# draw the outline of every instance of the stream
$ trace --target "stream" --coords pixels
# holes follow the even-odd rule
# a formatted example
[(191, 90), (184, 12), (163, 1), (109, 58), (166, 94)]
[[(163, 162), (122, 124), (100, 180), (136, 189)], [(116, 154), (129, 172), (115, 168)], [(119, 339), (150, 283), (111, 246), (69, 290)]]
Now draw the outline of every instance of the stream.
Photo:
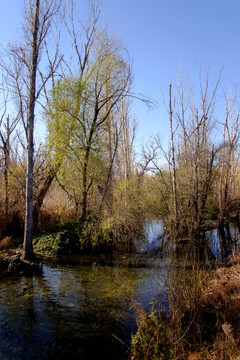
[(128, 359), (127, 351), (130, 343), (131, 335), (136, 332), (136, 323), (134, 311), (132, 306), (134, 301), (140, 303), (148, 310), (151, 306), (151, 300), (154, 298), (164, 303), (164, 283), (167, 275), (168, 265), (167, 259), (160, 256), (162, 226), (158, 223), (154, 223), (145, 228), (148, 234), (147, 241), (139, 242), (138, 251), (134, 254), (97, 255), (93, 256), (68, 256), (59, 262), (43, 261), (43, 277), (1, 279), (0, 284), (0, 359), (5, 360), (84, 359), (88, 360), (101, 358), (105, 360), (123, 360)]
[(164, 262), (157, 259), (129, 257), (123, 256), (113, 259), (103, 256), (99, 257), (76, 257), (60, 264), (43, 263), (43, 277), (39, 277), (15, 279), (4, 279), (0, 283), (0, 360), (24, 359), (92, 359), (101, 358), (110, 360), (127, 358), (125, 353), (129, 344), (131, 334), (136, 331), (135, 316), (130, 302), (134, 299), (148, 307), (151, 299), (161, 294), (161, 282), (165, 269)]
[(57, 359), (96, 359), (100, 358), (112, 360), (128, 359), (127, 350), (130, 344), (131, 334), (136, 331), (135, 315), (132, 306), (133, 300), (141, 303), (144, 307), (149, 308), (151, 300), (159, 297), (163, 290), (163, 285), (166, 273), (167, 261), (160, 258), (158, 254), (148, 251), (156, 246), (156, 236), (153, 231), (159, 232), (159, 226), (155, 225), (148, 228), (149, 235), (147, 244), (139, 244), (139, 251), (135, 254), (99, 255), (91, 256), (69, 256), (59, 262), (46, 262), (42, 263), (43, 271), (43, 277), (29, 277), (2, 279), (0, 283), (0, 360)]

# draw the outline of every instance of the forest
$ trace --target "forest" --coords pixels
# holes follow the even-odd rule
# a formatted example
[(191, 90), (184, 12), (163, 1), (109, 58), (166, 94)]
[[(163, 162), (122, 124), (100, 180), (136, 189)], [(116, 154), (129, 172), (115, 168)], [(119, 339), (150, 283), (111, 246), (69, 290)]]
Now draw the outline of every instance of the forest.
[[(202, 301), (207, 292), (199, 293), (212, 272), (205, 233), (210, 229), (218, 229), (221, 246), (221, 262), (238, 249), (240, 198), (239, 183), (240, 179), (239, 154), (240, 126), (239, 88), (223, 89), (222, 82), (224, 71), (216, 73), (211, 68), (199, 67), (198, 87), (194, 87), (182, 72), (178, 80), (165, 89), (165, 99), (166, 119), (159, 119), (159, 131), (137, 150), (135, 145), (137, 121), (132, 111), (132, 102), (140, 102), (150, 109), (156, 106), (156, 100), (134, 92), (134, 76), (131, 56), (120, 39), (110, 34), (107, 26), (100, 27), (101, 8), (99, 3), (93, 3), (89, 11), (89, 18), (83, 25), (76, 14), (73, 1), (69, 1), (69, 9), (64, 9), (61, 2), (53, 0), (27, 2), (21, 38), (1, 51), (0, 62), (1, 76), (0, 151), (0, 229), (1, 249), (16, 247), (21, 248), (23, 260), (30, 261), (35, 260), (35, 254), (45, 253), (57, 256), (69, 254), (133, 252), (136, 241), (144, 235), (144, 226), (154, 220), (161, 221), (165, 230), (161, 251), (176, 256), (172, 266), (178, 273), (170, 285), (169, 302), (171, 306), (169, 328), (154, 310), (149, 314), (135, 304), (139, 331), (132, 340), (131, 359), (187, 359), (186, 350), (192, 351), (191, 343), (205, 344), (207, 336), (200, 328), (205, 321), (204, 312), (209, 315), (212, 328), (208, 332), (212, 340), (222, 331), (221, 340), (217, 342), (217, 348), (192, 359), (236, 359), (239, 354), (239, 314), (233, 320), (225, 306), (229, 306), (235, 315), (239, 309), (239, 302), (230, 299), (230, 291), (239, 294), (239, 265), (237, 269), (238, 277), (228, 293), (219, 290), (218, 313), (214, 313), (213, 302)], [(191, 285), (186, 273), (179, 272), (177, 262), (182, 258), (195, 270)], [(165, 146), (161, 140), (161, 120), (169, 124), (169, 143)], [(64, 54), (62, 44), (68, 38), (68, 50)], [(192, 316), (196, 309), (200, 312), (199, 318)], [(183, 289), (178, 288), (178, 278), (181, 278)], [(178, 320), (178, 329), (173, 329), (173, 322)], [(194, 337), (188, 330), (193, 323)], [(182, 318), (178, 312), (181, 307), (183, 312)], [(223, 334), (226, 340), (223, 346)]]

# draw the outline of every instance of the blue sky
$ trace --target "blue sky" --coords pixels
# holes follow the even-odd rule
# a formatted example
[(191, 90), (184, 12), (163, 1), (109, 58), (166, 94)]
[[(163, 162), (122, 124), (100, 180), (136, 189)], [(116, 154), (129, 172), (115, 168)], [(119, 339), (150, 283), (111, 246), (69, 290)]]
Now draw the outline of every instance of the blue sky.
[(139, 123), (138, 130), (138, 141), (143, 141), (153, 134), (159, 133), (164, 142), (168, 137), (168, 118), (162, 100), (162, 93), (167, 93), (169, 82), (175, 83), (181, 67), (192, 83), (197, 83), (200, 63), (209, 67), (218, 71), (223, 68), (222, 82), (225, 90), (234, 83), (240, 83), (240, 0), (234, 0), (124, 0), (104, 0), (102, 15), (108, 22), (112, 31), (120, 35), (127, 47), (129, 52), (133, 59), (136, 89), (159, 102), (159, 106), (153, 111), (147, 112), (141, 104), (135, 104), (134, 109), (137, 113)]
[[(102, 0), (101, 23), (107, 23), (111, 32), (121, 37), (133, 61), (133, 69), (135, 81), (135, 91), (143, 94), (159, 103), (154, 110), (148, 111), (144, 105), (138, 102), (134, 103), (133, 110), (137, 116), (138, 124), (137, 139), (138, 143), (145, 141), (152, 135), (159, 133), (164, 141), (168, 139), (168, 118), (162, 102), (162, 94), (167, 93), (170, 80), (174, 84), (181, 68), (194, 84), (197, 80), (200, 62), (211, 68), (223, 69), (222, 83), (226, 90), (232, 83), (239, 84), (240, 77), (240, 0), (234, 0), (109, 0)], [(1, 10), (0, 33), (0, 43), (5, 46), (9, 40), (13, 41), (19, 37), (23, 0), (9, 0), (3, 3)], [(86, 7), (88, 0), (78, 0), (80, 6)]]

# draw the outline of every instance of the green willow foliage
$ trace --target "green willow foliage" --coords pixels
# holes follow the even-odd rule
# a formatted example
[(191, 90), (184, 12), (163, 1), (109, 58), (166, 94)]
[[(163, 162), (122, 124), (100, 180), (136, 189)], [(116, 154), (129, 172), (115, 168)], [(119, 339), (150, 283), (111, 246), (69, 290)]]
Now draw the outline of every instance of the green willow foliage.
[(124, 114), (119, 118), (119, 107), (130, 91), (131, 83), (131, 67), (124, 58), (121, 46), (115, 41), (107, 36), (106, 31), (98, 34), (97, 40), (93, 44), (91, 52), (86, 59), (86, 65), (83, 72), (70, 76), (66, 76), (57, 82), (50, 95), (48, 103), (48, 108), (45, 114), (48, 132), (48, 146), (52, 156), (52, 161), (58, 169), (57, 178), (60, 185), (75, 203), (76, 215), (82, 212), (82, 216), (86, 216), (91, 198), (96, 207), (101, 207), (101, 198), (105, 199), (110, 190), (110, 180), (114, 175), (114, 162), (122, 131)]

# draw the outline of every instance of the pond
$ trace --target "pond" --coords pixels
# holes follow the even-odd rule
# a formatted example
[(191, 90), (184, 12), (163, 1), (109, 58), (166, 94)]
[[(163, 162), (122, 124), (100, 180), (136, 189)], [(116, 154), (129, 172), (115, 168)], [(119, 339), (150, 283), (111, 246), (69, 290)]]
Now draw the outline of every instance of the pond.
[(137, 254), (133, 255), (102, 256), (86, 257), (69, 257), (60, 263), (43, 263), (43, 277), (12, 279), (5, 279), (0, 282), (0, 360), (43, 359), (95, 359), (100, 358), (112, 360), (127, 359), (126, 353), (132, 333), (136, 331), (135, 317), (132, 307), (133, 298), (147, 307), (152, 298), (161, 295), (166, 269), (166, 262), (157, 256), (146, 254)]

